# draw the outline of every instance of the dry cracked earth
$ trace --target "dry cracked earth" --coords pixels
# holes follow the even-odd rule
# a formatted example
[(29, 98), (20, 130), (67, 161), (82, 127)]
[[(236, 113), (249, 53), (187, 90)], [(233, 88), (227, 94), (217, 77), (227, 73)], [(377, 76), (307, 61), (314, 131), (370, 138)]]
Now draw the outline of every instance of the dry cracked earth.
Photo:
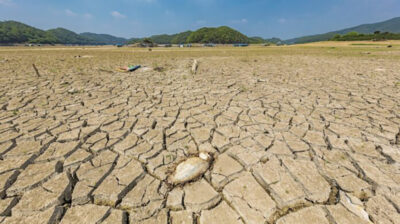
[[(143, 50), (81, 49), (1, 49), (0, 55), (0, 223), (126, 223), (245, 224), (273, 223), (282, 224), (300, 223), (333, 224), (358, 223), (400, 223), (400, 66), (397, 48), (363, 55), (360, 49), (344, 54), (331, 52), (335, 49), (283, 47), (266, 50), (260, 48), (175, 51), (154, 50), (149, 52)], [(206, 168), (186, 182), (176, 183), (170, 180), (178, 165), (188, 159), (199, 158), (199, 152), (208, 155)], [(114, 68), (136, 61), (148, 66), (132, 73), (116, 72)], [(193, 59), (199, 60), (198, 74), (192, 75), (190, 70)], [(194, 168), (189, 166), (185, 172), (192, 172)], [(35, 73), (32, 63), (37, 67), (39, 74)]]

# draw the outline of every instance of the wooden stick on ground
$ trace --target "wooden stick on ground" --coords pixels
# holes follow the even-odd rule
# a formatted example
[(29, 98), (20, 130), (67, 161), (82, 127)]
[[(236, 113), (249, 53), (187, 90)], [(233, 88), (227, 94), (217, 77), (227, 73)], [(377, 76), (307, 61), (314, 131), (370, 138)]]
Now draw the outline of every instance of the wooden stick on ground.
[(198, 67), (198, 61), (196, 60), (194, 60), (192, 67), (192, 71), (191, 69), (192, 73), (192, 74), (196, 74)]
[(36, 66), (34, 65), (36, 64), (32, 64), (33, 67), (35, 71), (37, 76), (40, 77), (41, 77), (41, 76)]

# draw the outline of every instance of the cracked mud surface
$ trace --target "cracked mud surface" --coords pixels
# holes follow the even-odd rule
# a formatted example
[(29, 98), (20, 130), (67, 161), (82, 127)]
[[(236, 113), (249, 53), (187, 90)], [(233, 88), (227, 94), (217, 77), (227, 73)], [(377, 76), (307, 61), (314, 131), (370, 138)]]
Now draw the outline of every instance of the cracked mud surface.
[[(47, 49), (3, 48), (0, 54), (0, 223), (188, 223), (193, 224), (230, 223), (325, 223), (330, 224), (353, 223), (400, 223), (400, 77), (399, 48), (385, 49), (373, 49), (342, 47), (338, 49), (312, 47), (194, 49), (190, 51), (156, 49), (150, 52), (144, 50), (95, 48), (81, 49)], [(202, 152), (208, 152), (213, 158), (206, 172), (188, 183), (172, 185), (167, 181), (179, 163), (195, 156)], [(140, 63), (148, 67), (132, 73), (118, 73), (113, 68), (132, 63)], [(196, 76), (191, 74), (193, 58), (200, 62)], [(39, 78), (32, 67), (33, 62), (40, 73)], [(75, 58), (76, 54), (91, 56)], [(361, 53), (371, 51), (368, 55)]]

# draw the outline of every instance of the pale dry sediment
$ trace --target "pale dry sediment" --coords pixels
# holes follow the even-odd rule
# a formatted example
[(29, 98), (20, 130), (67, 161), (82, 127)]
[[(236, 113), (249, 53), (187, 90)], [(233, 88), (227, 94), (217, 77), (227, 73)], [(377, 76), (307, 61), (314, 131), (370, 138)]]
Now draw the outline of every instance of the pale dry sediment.
[[(400, 80), (399, 47), (350, 47), (324, 46), (255, 47), (236, 49), (226, 47), (211, 49), (166, 49), (155, 48), (150, 52), (141, 49), (83, 48), (0, 48), (0, 223), (208, 223), (296, 223), (300, 220), (309, 223), (398, 223), (400, 203), (400, 179), (399, 172), (400, 150)], [(141, 64), (148, 67), (130, 73), (117, 73), (114, 68), (130, 64)], [(191, 72), (194, 58), (202, 63), (194, 76)], [(41, 76), (32, 69), (33, 63)], [(76, 59), (76, 55), (91, 55)]]

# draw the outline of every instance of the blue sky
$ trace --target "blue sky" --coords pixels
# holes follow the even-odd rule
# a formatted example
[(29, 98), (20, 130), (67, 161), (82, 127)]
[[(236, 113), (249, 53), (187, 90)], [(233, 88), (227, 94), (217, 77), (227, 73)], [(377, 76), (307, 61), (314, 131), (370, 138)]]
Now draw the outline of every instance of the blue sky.
[(105, 33), (123, 37), (142, 37), (157, 34), (166, 33), (170, 34), (188, 30), (194, 30), (201, 27), (226, 25), (234, 28), (249, 36), (278, 37), (284, 39), (336, 30), (365, 23), (373, 23), (400, 16), (400, 0), (185, 0), (69, 0), (0, 0), (0, 20), (17, 20), (42, 29), (47, 29), (59, 27), (63, 27), (76, 32), (88, 32)]

